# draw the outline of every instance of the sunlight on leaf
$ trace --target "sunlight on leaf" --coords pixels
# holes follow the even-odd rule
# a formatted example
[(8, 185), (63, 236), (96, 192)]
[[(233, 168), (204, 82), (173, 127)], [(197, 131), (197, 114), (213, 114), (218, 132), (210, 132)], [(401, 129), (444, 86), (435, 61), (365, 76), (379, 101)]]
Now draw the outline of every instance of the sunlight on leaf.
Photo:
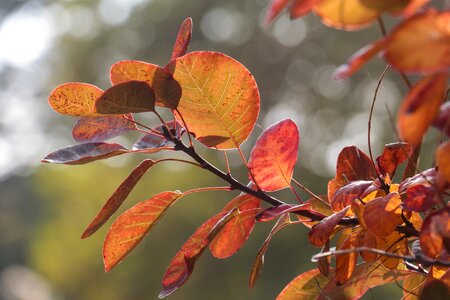
[(321, 293), (323, 288), (329, 281), (329, 279), (320, 273), (319, 269), (314, 269), (301, 274), (293, 279), (282, 291), (277, 297), (276, 300), (296, 300), (300, 299), (305, 300), (316, 300)]
[(348, 210), (349, 210), (350, 206), (347, 206), (342, 210), (333, 214), (333, 215), (326, 217), (311, 229), (308, 234), (308, 239), (314, 246), (319, 247), (323, 247), (329, 239), (332, 232), (335, 227), (344, 217)]
[(185, 55), (190, 43), (192, 35), (192, 19), (189, 17), (184, 20), (180, 27), (172, 53), (171, 61), (181, 56)]
[(428, 256), (434, 259), (440, 255), (445, 251), (448, 255), (450, 252), (450, 207), (446, 207), (428, 215), (425, 219), (422, 226), (420, 236), (420, 245), (424, 253)]

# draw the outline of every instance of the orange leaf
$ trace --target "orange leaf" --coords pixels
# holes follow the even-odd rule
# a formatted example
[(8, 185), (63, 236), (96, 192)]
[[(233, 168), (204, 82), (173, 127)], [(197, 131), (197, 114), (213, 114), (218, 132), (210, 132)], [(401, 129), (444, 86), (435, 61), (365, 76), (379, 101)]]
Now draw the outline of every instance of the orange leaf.
[[(377, 247), (375, 247), (379, 249), (388, 252), (395, 253), (400, 255), (404, 255), (408, 254), (407, 239), (395, 230), (390, 235), (382, 237), (376, 237)], [(392, 257), (384, 256), (380, 256), (379, 259), (384, 266), (390, 269), (395, 269), (398, 265), (401, 259)]]
[(87, 238), (98, 230), (117, 210), (120, 206), (125, 200), (131, 192), (134, 187), (145, 173), (155, 164), (155, 161), (148, 159), (141, 162), (128, 176), (120, 185), (113, 194), (107, 201), (100, 211), (91, 222), (86, 229), (82, 235), (82, 238)]
[(440, 280), (434, 279), (429, 282), (426, 283), (423, 289), (419, 299), (422, 300), (427, 300), (431, 299), (436, 300), (446, 300), (450, 299), (450, 288), (447, 284)]
[(364, 222), (369, 230), (377, 236), (386, 236), (391, 234), (395, 229), (399, 225), (403, 222), (401, 218), (401, 201), (400, 197), (398, 193), (394, 192), (387, 195), (387, 196), (374, 199), (366, 204), (364, 208), (363, 213)]
[(393, 178), (396, 170), (399, 164), (403, 163), (405, 161), (410, 157), (412, 153), (412, 148), (410, 144), (398, 142), (396, 143), (386, 144), (384, 148), (383, 152), (376, 160), (377, 166), (381, 174), (384, 175), (388, 174), (390, 178)]
[(290, 15), (291, 19), (295, 19), (309, 13), (313, 7), (323, 1), (324, 0), (296, 0), (292, 5), (290, 9)]
[(420, 143), (425, 133), (438, 113), (439, 108), (445, 97), (447, 78), (447, 74), (440, 74), (432, 76), (426, 77), (416, 83), (405, 98), (400, 107), (397, 118), (397, 127), (400, 138), (407, 142), (415, 145)]
[(310, 203), (306, 203), (304, 204), (295, 205), (291, 204), (283, 204), (279, 206), (271, 207), (266, 208), (265, 210), (256, 216), (256, 220), (259, 222), (265, 222), (270, 221), (286, 213), (292, 212), (305, 211), (309, 211), (311, 207)]
[(408, 300), (418, 300), (426, 280), (426, 276), (420, 273), (411, 273), (410, 275), (406, 276), (405, 280), (404, 278), (402, 289), (403, 289), (403, 298), (401, 299)]
[(330, 235), (335, 227), (344, 217), (350, 207), (349, 205), (342, 210), (332, 215), (325, 218), (316, 225), (309, 231), (308, 235), (308, 239), (310, 243), (317, 247), (323, 247), (329, 239)]
[[(325, 216), (329, 216), (335, 213), (334, 212), (328, 203), (326, 196), (321, 195), (323, 196), (319, 196), (319, 197), (324, 200), (321, 201), (314, 197), (304, 202), (304, 205), (310, 205), (312, 211), (319, 213)], [(309, 218), (298, 215), (299, 220), (303, 220), (302, 224), (309, 228), (311, 228), (316, 224), (320, 222), (314, 221), (307, 222), (309, 221), (305, 221), (309, 219)]]
[(82, 117), (77, 121), (72, 130), (72, 137), (78, 142), (95, 142), (104, 141), (132, 130), (136, 130), (137, 128), (135, 124), (127, 119), (133, 120), (133, 116), (130, 114), (123, 116), (116, 116), (114, 115), (110, 116), (88, 117)]
[(179, 82), (182, 88), (182, 95), (177, 108), (187, 125), (187, 130), (194, 134), (195, 138), (206, 146), (221, 149), (235, 148), (245, 141), (253, 129), (259, 112), (260, 100), (258, 89), (255, 80), (249, 71), (241, 64), (235, 60), (223, 54), (215, 52), (192, 52), (176, 59), (166, 66), (166, 70), (170, 70), (173, 74), (174, 79)]
[(256, 181), (257, 185), (264, 191), (274, 191), (289, 187), (297, 159), (299, 140), (299, 136), (298, 129), (294, 121), (287, 119), (275, 124), (265, 130), (258, 139), (252, 151), (248, 163), (249, 169), (249, 178)]
[(332, 207), (334, 211), (340, 211), (345, 207), (352, 204), (355, 201), (360, 198), (363, 198), (375, 190), (379, 189), (379, 187), (375, 185), (373, 181), (357, 180), (358, 181), (353, 181), (346, 185), (345, 185), (337, 190), (330, 202)]
[(281, 12), (287, 5), (290, 0), (271, 0), (269, 7), (266, 14), (265, 20), (265, 24), (268, 24), (272, 22)]
[[(335, 284), (339, 286), (345, 283), (351, 278), (356, 266), (357, 261), (358, 257), (358, 252), (353, 252), (346, 254), (342, 254), (336, 255), (335, 283)], [(360, 227), (356, 229), (351, 231), (347, 238), (339, 245), (338, 244), (337, 250), (342, 250), (355, 248), (361, 245), (362, 236), (363, 232)]]
[(440, 145), (436, 150), (436, 161), (438, 168), (438, 172), (446, 181), (450, 183), (450, 140), (445, 143)]
[(124, 60), (116, 63), (111, 67), (110, 74), (111, 83), (114, 85), (134, 80), (139, 81), (144, 81), (152, 87), (156, 97), (155, 104), (159, 106), (168, 107), (173, 109), (177, 107), (181, 94), (181, 88), (178, 82), (174, 80), (171, 74), (160, 67), (156, 65), (134, 60)]
[(450, 21), (450, 11), (438, 12), (431, 9), (423, 13), (408, 19), (393, 29), (388, 38), (385, 55), (386, 60), (396, 69), (406, 73), (423, 74), (427, 74), (448, 71), (450, 67), (450, 45), (449, 41), (450, 37), (450, 30), (448, 30), (448, 25)]
[[(361, 246), (371, 248), (375, 248), (377, 247), (376, 240), (375, 236), (369, 231), (364, 231), (361, 243), (362, 243)], [(367, 262), (372, 262), (376, 260), (377, 256), (374, 252), (363, 251), (360, 253), (362, 258)]]
[(422, 226), (420, 237), (420, 245), (422, 249), (425, 254), (433, 259), (446, 252), (448, 255), (450, 252), (450, 207), (446, 207), (428, 215), (425, 219)]
[(282, 291), (277, 297), (276, 300), (293, 300), (297, 299), (308, 300), (316, 300), (321, 293), (322, 289), (329, 281), (329, 279), (320, 273), (319, 269), (314, 269), (301, 274), (293, 279)]
[(55, 151), (47, 155), (41, 162), (49, 163), (53, 163), (74, 165), (85, 164), (94, 161), (124, 154), (129, 152), (129, 150), (120, 145), (115, 143), (94, 142), (92, 143), (87, 143), (74, 145), (63, 148)]
[(143, 112), (154, 111), (155, 105), (155, 95), (152, 88), (147, 83), (140, 81), (130, 81), (126, 82), (120, 83), (105, 91), (95, 104), (96, 110), (102, 114), (122, 114)]
[(48, 99), (50, 106), (57, 112), (65, 115), (78, 116), (93, 116), (97, 115), (95, 108), (95, 103), (102, 96), (103, 91), (96, 86), (84, 83), (71, 82), (71, 83), (62, 84), (55, 88), (51, 93)]
[(105, 270), (108, 272), (122, 260), (135, 248), (148, 232), (155, 226), (166, 211), (174, 202), (183, 195), (179, 192), (162, 192), (145, 201), (139, 203), (121, 214), (114, 222), (110, 228), (105, 239), (103, 247), (103, 254)]
[(180, 27), (172, 53), (171, 61), (181, 56), (185, 55), (190, 43), (192, 34), (192, 19), (189, 17), (185, 19)]

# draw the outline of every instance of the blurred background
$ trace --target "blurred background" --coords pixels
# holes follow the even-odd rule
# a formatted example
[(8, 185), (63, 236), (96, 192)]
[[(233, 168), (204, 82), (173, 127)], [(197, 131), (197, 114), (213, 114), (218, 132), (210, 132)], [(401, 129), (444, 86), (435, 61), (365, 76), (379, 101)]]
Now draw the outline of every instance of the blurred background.
[[(255, 75), (261, 94), (261, 114), (253, 134), (242, 147), (247, 157), (262, 129), (284, 118), (293, 118), (300, 128), (301, 140), (295, 178), (318, 194), (326, 193), (327, 180), (334, 175), (336, 159), (341, 147), (353, 144), (367, 152), (367, 127), (368, 113), (377, 79), (386, 65), (377, 58), (350, 79), (336, 82), (331, 79), (332, 72), (353, 53), (381, 35), (375, 24), (361, 32), (343, 32), (324, 27), (314, 14), (291, 22), (285, 13), (270, 26), (263, 26), (268, 0), (198, 1), (174, 0), (51, 0), (34, 1), (0, 0), (0, 299), (31, 299), (35, 300), (64, 299), (157, 299), (163, 274), (171, 259), (188, 236), (205, 220), (220, 210), (236, 193), (212, 192), (190, 195), (172, 207), (163, 220), (128, 258), (107, 275), (103, 271), (101, 248), (108, 225), (88, 239), (83, 241), (79, 237), (89, 222), (120, 183), (144, 156), (129, 155), (81, 166), (41, 165), (39, 160), (53, 150), (72, 144), (71, 127), (76, 119), (56, 114), (46, 103), (50, 91), (59, 84), (71, 81), (89, 82), (105, 89), (110, 86), (108, 75), (111, 64), (122, 59), (136, 59), (163, 65), (168, 62), (180, 23), (189, 15), (194, 20), (193, 37), (190, 50), (212, 50), (226, 53), (244, 64)], [(206, 251), (199, 261), (189, 282), (169, 299), (273, 299), (291, 279), (303, 271), (315, 268), (309, 257), (318, 250), (308, 245), (303, 226), (287, 228), (277, 235), (269, 248), (261, 277), (253, 291), (248, 289), (248, 277), (256, 252), (273, 224), (259, 224), (244, 247), (229, 260), (216, 260)], [(184, 165), (164, 164), (153, 168), (141, 181), (124, 204), (121, 211), (161, 191), (220, 185), (220, 181), (208, 173)], [(375, 110), (372, 135), (374, 154), (379, 155), (384, 143), (396, 140), (387, 109), (394, 115), (406, 88), (398, 76), (391, 72), (384, 81)], [(394, 284), (368, 293), (365, 299), (387, 296), (398, 298), (402, 291)], [(244, 183), (248, 180), (238, 155), (230, 151), (232, 173)], [(203, 155), (223, 169), (223, 156), (202, 146), (196, 146)], [(115, 140), (129, 146), (139, 137), (132, 134)], [(291, 193), (282, 192), (275, 195), (287, 202), (295, 202)], [(386, 16), (388, 28), (396, 21)], [(147, 119), (148, 124), (157, 125), (156, 119)]]

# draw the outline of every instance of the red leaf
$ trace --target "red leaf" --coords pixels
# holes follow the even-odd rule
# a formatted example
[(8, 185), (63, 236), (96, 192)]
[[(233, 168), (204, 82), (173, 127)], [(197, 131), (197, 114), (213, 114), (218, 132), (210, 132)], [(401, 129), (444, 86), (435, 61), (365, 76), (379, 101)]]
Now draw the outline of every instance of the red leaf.
[(82, 238), (87, 238), (98, 230), (117, 210), (120, 206), (125, 200), (131, 192), (134, 187), (145, 173), (155, 164), (155, 161), (149, 159), (141, 162), (128, 176), (121, 184), (107, 201), (100, 211), (91, 222), (86, 229), (82, 235)]
[[(358, 252), (350, 252), (352, 253), (336, 255), (335, 285), (339, 286), (347, 282), (351, 278), (356, 266), (357, 261), (358, 257)], [(356, 248), (360, 246), (362, 241), (362, 234), (363, 232), (360, 227), (355, 230), (352, 230), (346, 238), (337, 246), (337, 250), (342, 250)]]
[(315, 5), (323, 1), (324, 0), (296, 0), (292, 5), (290, 9), (290, 15), (291, 19), (295, 19), (303, 16), (304, 15), (308, 14)]
[(443, 73), (423, 78), (417, 83), (413, 87), (405, 98), (400, 107), (397, 118), (397, 128), (401, 139), (411, 144), (416, 145), (420, 143), (425, 133), (435, 118), (439, 110), (439, 108), (445, 97), (447, 78), (447, 74)]
[[(333, 214), (334, 214), (334, 212), (331, 208), (330, 204), (328, 203), (327, 198), (326, 196), (319, 196), (322, 200), (316, 199), (318, 198), (313, 197), (306, 201), (305, 202), (304, 204), (308, 204), (311, 205), (311, 211), (316, 212), (325, 216), (329, 216)], [(318, 223), (320, 222), (316, 221), (306, 221), (310, 219), (309, 218), (298, 215), (299, 220), (301, 220), (303, 225), (304, 225), (309, 228), (311, 228)]]
[(359, 198), (363, 198), (374, 190), (379, 189), (379, 187), (375, 185), (373, 181), (357, 180), (358, 181), (353, 181), (348, 184), (343, 186), (337, 190), (330, 202), (331, 206), (334, 211), (339, 211), (346, 207), (346, 206), (350, 205)]
[(313, 269), (301, 274), (292, 280), (282, 291), (277, 297), (276, 300), (294, 300), (298, 299), (305, 300), (316, 300), (321, 293), (323, 288), (329, 281), (329, 279), (320, 273), (319, 269)]
[(290, 0), (271, 0), (269, 7), (266, 14), (265, 20), (265, 24), (268, 24), (272, 22), (281, 12), (287, 5), (289, 1)]
[(308, 211), (311, 209), (311, 205), (309, 203), (305, 203), (305, 204), (294, 205), (290, 204), (284, 204), (279, 206), (266, 208), (265, 210), (256, 216), (256, 220), (259, 222), (265, 222), (270, 221), (280, 216), (286, 214), (284, 213), (303, 211)]
[(288, 225), (292, 224), (288, 214), (283, 214), (279, 219), (272, 229), (262, 245), (258, 251), (258, 252), (252, 267), (249, 279), (249, 288), (253, 288), (262, 270), (264, 262), (264, 257), (273, 236), (280, 230)]
[(185, 54), (189, 46), (191, 40), (192, 32), (192, 19), (189, 17), (185, 19), (180, 27), (173, 50), (171, 60), (173, 60)]
[(317, 247), (323, 247), (329, 239), (330, 235), (335, 227), (344, 217), (350, 207), (349, 205), (342, 210), (332, 215), (327, 217), (320, 222), (311, 229), (308, 234), (308, 239), (310, 243)]
[(110, 144), (101, 142), (96, 142), (92, 143), (87, 143), (74, 145), (70, 146), (57, 150), (53, 152), (48, 155), (40, 161), (47, 163), (53, 163), (74, 165), (85, 164), (90, 162), (115, 156), (130, 152), (129, 150), (118, 144), (114, 143)]
[(422, 300), (427, 300), (431, 299), (436, 300), (446, 300), (450, 299), (450, 287), (446, 283), (441, 280), (434, 279), (426, 283), (420, 295), (419, 299)]
[(399, 187), (399, 193), (401, 194), (405, 192), (408, 188), (414, 185), (421, 184), (434, 184), (436, 180), (436, 172), (435, 168), (431, 168), (417, 174), (412, 177), (408, 178), (401, 183)]
[(448, 101), (441, 105), (438, 113), (432, 124), (434, 127), (438, 129), (444, 133), (448, 136), (450, 136), (450, 101)]
[(374, 180), (377, 176), (370, 159), (366, 154), (355, 146), (350, 146), (344, 148), (340, 153), (337, 160), (336, 174), (335, 178), (329, 181), (328, 186), (328, 199), (332, 199), (336, 191), (342, 186), (347, 184), (352, 181), (361, 180)]
[(152, 88), (147, 83), (140, 81), (130, 81), (126, 82), (120, 83), (105, 91), (95, 104), (97, 111), (102, 114), (122, 114), (143, 112), (154, 111), (155, 105), (155, 95)]
[[(251, 153), (248, 165), (258, 186), (265, 191), (274, 191), (289, 187), (293, 173), (295, 164), (297, 160), (299, 140), (299, 135), (297, 126), (294, 121), (287, 119), (275, 124), (265, 130), (258, 139)], [(249, 173), (249, 177), (252, 181), (253, 179)]]
[[(133, 145), (132, 150), (138, 150), (155, 149), (167, 146), (168, 145), (173, 145), (173, 143), (167, 140), (167, 138), (150, 133), (146, 135), (140, 139)], [(181, 135), (186, 131), (178, 122), (171, 121), (166, 123), (169, 128), (173, 130), (173, 134), (176, 136)], [(153, 129), (163, 134), (163, 129), (164, 125), (159, 125)]]
[(145, 201), (139, 203), (121, 214), (114, 222), (110, 228), (105, 239), (103, 247), (103, 254), (105, 271), (108, 272), (126, 257), (139, 243), (150, 230), (155, 226), (166, 211), (174, 202), (183, 195), (179, 192), (162, 192)]
[(436, 150), (436, 161), (438, 168), (438, 174), (444, 178), (449, 184), (450, 182), (450, 141), (447, 141), (439, 146)]
[(434, 187), (430, 185), (418, 184), (419, 185), (414, 185), (408, 188), (405, 193), (402, 197), (403, 202), (402, 207), (406, 210), (419, 212), (423, 212), (429, 209), (433, 206), (438, 202), (437, 192)]
[(88, 117), (82, 117), (77, 121), (72, 130), (72, 135), (75, 141), (80, 142), (95, 142), (104, 141), (132, 130), (134, 130), (137, 128), (135, 124), (127, 119), (133, 120), (133, 117), (130, 113), (125, 116), (110, 116)]
[(420, 245), (424, 253), (428, 256), (434, 259), (440, 255), (444, 252), (450, 255), (450, 207), (446, 207), (428, 215), (425, 219), (422, 226), (421, 230), (420, 239)]
[(382, 175), (389, 174), (389, 178), (393, 178), (397, 166), (407, 160), (410, 156), (412, 152), (412, 148), (410, 144), (404, 143), (399, 142), (397, 143), (386, 144), (384, 148), (383, 153), (376, 159), (377, 165), (379, 170)]
[(378, 237), (383, 236), (387, 236), (391, 234), (395, 229), (399, 225), (403, 222), (401, 218), (401, 199), (397, 192), (393, 192), (384, 197), (375, 198), (367, 203), (364, 207), (363, 214), (364, 222), (369, 230)]
[(163, 288), (159, 295), (159, 298), (163, 298), (168, 296), (174, 292), (188, 280), (192, 272), (196, 261), (200, 256), (212, 240), (228, 221), (237, 215), (238, 211), (236, 208), (226, 213), (222, 212), (209, 219), (200, 226), (189, 238), (183, 245), (179, 251), (172, 260), (163, 278)]

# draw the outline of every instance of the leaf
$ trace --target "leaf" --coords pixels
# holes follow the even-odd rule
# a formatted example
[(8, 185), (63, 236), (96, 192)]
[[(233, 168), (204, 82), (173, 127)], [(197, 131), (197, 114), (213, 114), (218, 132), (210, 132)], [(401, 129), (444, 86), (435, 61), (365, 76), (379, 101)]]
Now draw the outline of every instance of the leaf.
[(353, 181), (348, 184), (343, 186), (337, 190), (330, 202), (332, 207), (334, 211), (339, 211), (351, 204), (358, 199), (362, 199), (367, 195), (375, 190), (379, 189), (379, 187), (375, 185), (373, 181), (357, 180), (358, 181)]
[(103, 247), (103, 254), (105, 271), (108, 272), (126, 257), (140, 242), (158, 222), (170, 206), (183, 195), (179, 192), (162, 192), (144, 201), (137, 204), (120, 215), (114, 222), (110, 228), (106, 236)]
[(134, 60), (124, 60), (116, 63), (111, 67), (110, 74), (111, 83), (114, 85), (135, 80), (145, 82), (152, 87), (155, 94), (155, 104), (159, 106), (167, 107), (175, 109), (177, 106), (181, 96), (181, 88), (178, 82), (174, 80), (171, 74), (160, 67), (156, 65)]
[(361, 49), (352, 55), (345, 64), (337, 68), (332, 77), (336, 80), (340, 80), (349, 77), (357, 71), (376, 55), (385, 47), (386, 43), (386, 39), (381, 39)]
[(404, 193), (408, 188), (414, 185), (421, 184), (434, 184), (436, 181), (436, 172), (435, 168), (431, 168), (417, 174), (412, 177), (405, 179), (400, 185), (398, 190), (400, 194)]
[(404, 278), (402, 289), (403, 289), (403, 298), (401, 299), (408, 300), (417, 300), (419, 299), (419, 295), (421, 292), (425, 283), (426, 278), (423, 274), (414, 272)]
[(445, 97), (447, 77), (445, 73), (423, 78), (417, 83), (413, 87), (403, 101), (399, 109), (397, 120), (397, 127), (399, 135), (402, 140), (414, 145), (419, 144), (428, 128), (437, 115), (439, 108)]
[(436, 117), (433, 121), (432, 125), (448, 136), (450, 136), (450, 102), (448, 101), (441, 105), (438, 113)]
[(382, 175), (388, 174), (390, 178), (393, 178), (396, 170), (398, 166), (405, 161), (410, 157), (412, 153), (412, 146), (406, 143), (398, 142), (396, 143), (386, 144), (384, 148), (383, 152), (376, 160), (377, 166), (379, 170)]
[(107, 201), (100, 211), (90, 223), (82, 235), (83, 239), (88, 237), (97, 231), (117, 210), (120, 206), (125, 200), (131, 192), (134, 187), (139, 181), (142, 177), (155, 163), (155, 161), (148, 159), (141, 162), (128, 176), (120, 185)]
[(399, 224), (403, 223), (401, 216), (401, 200), (399, 194), (395, 192), (393, 192), (384, 197), (376, 198), (369, 202), (364, 206), (363, 214), (364, 222), (369, 230), (378, 237), (382, 236), (386, 236), (392, 233)]
[(335, 178), (329, 181), (328, 186), (328, 199), (332, 199), (336, 191), (342, 186), (347, 184), (352, 181), (361, 180), (372, 180), (378, 177), (374, 169), (371, 161), (369, 157), (362, 151), (355, 146), (349, 146), (344, 148), (343, 148), (338, 157), (337, 161), (336, 174)]
[(155, 105), (155, 95), (152, 88), (147, 83), (140, 81), (129, 81), (115, 85), (104, 92), (95, 104), (97, 112), (104, 114), (122, 114), (144, 112), (154, 111)]
[(265, 18), (265, 23), (266, 25), (271, 23), (281, 12), (287, 5), (289, 2), (289, 0), (271, 0), (270, 4), (269, 4), (267, 12)]
[[(377, 248), (384, 251), (401, 255), (407, 255), (408, 253), (407, 239), (397, 231), (393, 231), (389, 235), (381, 237), (376, 237)], [(400, 262), (399, 258), (390, 257), (386, 256), (380, 256), (379, 261), (386, 267), (390, 269), (395, 269)]]
[(296, 300), (300, 299), (305, 300), (316, 300), (321, 293), (322, 289), (329, 281), (329, 279), (320, 273), (319, 269), (314, 269), (301, 274), (293, 279), (282, 291), (277, 297), (276, 300)]
[(185, 55), (190, 43), (192, 34), (192, 19), (189, 17), (185, 19), (180, 27), (172, 53), (171, 61), (172, 60), (173, 60), (184, 55)]
[(429, 8), (425, 13), (419, 14), (408, 19), (393, 29), (388, 38), (385, 55), (386, 60), (396, 69), (409, 74), (430, 74), (448, 71), (450, 67), (450, 57), (448, 54), (450, 50), (448, 23), (450, 22), (450, 11), (439, 12)]
[(308, 239), (310, 243), (317, 247), (323, 247), (329, 239), (330, 235), (335, 227), (344, 217), (350, 207), (348, 206), (342, 210), (332, 215), (325, 218), (316, 225), (309, 231), (308, 235)]
[[(328, 205), (327, 197), (322, 195), (323, 196), (318, 196), (323, 200), (321, 201), (317, 199), (318, 198), (313, 197), (303, 203), (311, 206), (311, 210), (315, 212), (319, 213), (325, 216), (329, 216), (333, 214), (334, 214), (334, 212), (331, 208), (329, 204)], [(302, 224), (309, 228), (311, 228), (318, 223), (320, 222), (316, 221), (307, 221), (308, 219), (309, 218), (305, 217), (298, 215), (298, 219), (302, 221)]]
[(48, 99), (50, 106), (57, 112), (65, 115), (78, 116), (93, 116), (97, 115), (95, 108), (95, 103), (102, 96), (103, 91), (94, 85), (84, 83), (72, 82), (70, 83), (62, 84), (55, 88), (51, 93)]
[[(170, 145), (174, 145), (173, 143), (167, 140), (167, 138), (150, 133), (145, 135), (134, 144), (132, 148), (133, 150), (137, 150), (156, 149)], [(177, 122), (171, 121), (166, 123), (170, 129), (172, 129), (175, 136), (179, 135), (181, 136), (186, 130)], [(164, 134), (163, 129), (164, 125), (160, 125), (152, 129)]]
[(238, 212), (237, 208), (226, 213), (222, 212), (209, 219), (200, 226), (189, 238), (183, 245), (179, 251), (172, 260), (163, 278), (163, 288), (159, 295), (159, 298), (163, 298), (168, 296), (174, 292), (186, 282), (192, 273), (196, 260), (197, 260), (215, 236), (225, 224), (233, 218)]
[(297, 126), (291, 119), (286, 119), (275, 124), (266, 129), (261, 135), (253, 148), (248, 162), (249, 170), (249, 178), (253, 181), (264, 191), (275, 191), (289, 187), (293, 173), (295, 164), (297, 160), (299, 140), (299, 134)]
[(255, 217), (260, 211), (259, 209), (261, 204), (261, 200), (246, 193), (235, 198), (226, 205), (222, 211), (223, 212), (228, 212), (235, 208), (239, 209), (240, 213), (230, 220), (219, 232), (209, 246), (212, 255), (217, 258), (226, 258), (231, 256), (240, 249), (248, 238), (253, 229), (256, 222)]
[(420, 236), (420, 245), (424, 253), (428, 256), (434, 259), (439, 256), (442, 252), (450, 253), (450, 207), (448, 206), (428, 215), (425, 219), (422, 226)]
[[(376, 239), (375, 237), (370, 231), (364, 230), (361, 242), (361, 246), (364, 247), (373, 248), (377, 248)], [(367, 262), (372, 262), (376, 260), (378, 255), (372, 252), (364, 251), (360, 252), (362, 258)]]
[(235, 60), (221, 53), (215, 52), (192, 52), (178, 58), (167, 65), (165, 69), (170, 70), (174, 78), (181, 85), (182, 93), (177, 109), (184, 119), (188, 131), (194, 134), (195, 138), (205, 145), (219, 149), (226, 149), (235, 148), (245, 141), (253, 129), (259, 112), (260, 100), (258, 89), (255, 80), (249, 71), (241, 64)]
[(450, 143), (448, 140), (447, 142), (440, 145), (439, 146), (436, 150), (436, 161), (438, 168), (438, 173), (448, 182), (450, 182)]
[(259, 249), (252, 267), (249, 279), (249, 288), (253, 288), (256, 282), (260, 275), (264, 264), (264, 260), (265, 254), (272, 239), (276, 233), (288, 225), (292, 224), (288, 213), (281, 215), (277, 222), (272, 229), (262, 245)]
[(120, 135), (129, 131), (137, 129), (136, 125), (127, 119), (133, 120), (133, 116), (130, 114), (123, 116), (116, 116), (114, 115), (110, 116), (88, 117), (80, 117), (72, 129), (72, 135), (75, 141), (80, 142), (95, 142), (104, 141)]
[(290, 204), (283, 204), (278, 206), (270, 207), (267, 208), (256, 216), (256, 220), (259, 222), (265, 222), (270, 221), (285, 214), (285, 213), (303, 211), (309, 211), (311, 207), (310, 203), (307, 203), (303, 204), (296, 205)]
[(402, 197), (403, 202), (402, 205), (403, 209), (410, 211), (423, 212), (429, 209), (433, 206), (438, 203), (437, 191), (433, 186), (429, 185), (422, 184), (418, 184), (412, 186), (407, 189), (405, 193)]
[(450, 290), (449, 288), (443, 281), (434, 279), (425, 285), (419, 298), (421, 300), (427, 300), (431, 299), (436, 300), (448, 300), (450, 297)]
[(124, 154), (130, 151), (120, 145), (115, 143), (94, 142), (92, 143), (87, 143), (74, 145), (63, 148), (55, 151), (49, 154), (43, 159), (41, 161), (45, 163), (53, 163), (74, 165), (85, 164), (94, 161)]
[(296, 0), (292, 5), (290, 9), (290, 15), (291, 19), (295, 19), (303, 16), (304, 15), (309, 13), (313, 7), (323, 1), (324, 0)]
[[(346, 254), (342, 254), (336, 255), (335, 283), (338, 286), (342, 285), (350, 279), (355, 269), (358, 257), (359, 252), (353, 252)], [(342, 250), (356, 248), (361, 245), (362, 236), (363, 232), (360, 227), (356, 229), (351, 231), (347, 238), (339, 245), (338, 244), (337, 250)]]

